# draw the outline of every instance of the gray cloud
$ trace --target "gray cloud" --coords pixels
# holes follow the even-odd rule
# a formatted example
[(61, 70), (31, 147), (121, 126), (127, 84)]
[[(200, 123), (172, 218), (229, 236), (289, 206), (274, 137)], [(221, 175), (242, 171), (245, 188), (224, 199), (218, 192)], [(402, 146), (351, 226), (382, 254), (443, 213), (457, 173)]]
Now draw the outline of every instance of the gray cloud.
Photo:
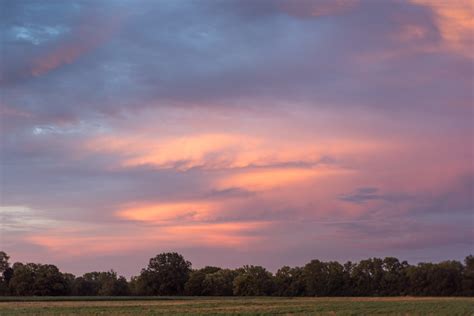
[[(324, 254), (331, 258), (365, 243), (375, 252), (409, 250), (425, 250), (432, 258), (441, 256), (425, 249), (441, 244), (456, 247), (456, 255), (467, 250), (466, 240), (471, 237), (473, 177), (465, 172), (472, 169), (472, 59), (443, 48), (443, 37), (430, 8), (397, 1), (360, 1), (348, 7), (338, 8), (326, 1), (101, 1), (2, 1), (0, 28), (2, 45), (0, 117), (0, 201), (5, 206), (21, 206), (38, 211), (45, 223), (52, 220), (113, 225), (120, 221), (115, 215), (117, 208), (130, 201), (167, 202), (197, 200), (227, 202), (229, 207), (207, 221), (216, 223), (255, 221), (275, 224), (259, 233), (271, 245), (280, 240), (285, 251), (269, 250), (269, 255), (252, 250), (242, 254), (269, 266), (277, 260), (299, 265), (309, 256)], [(158, 140), (171, 129), (181, 133), (199, 131), (207, 122), (188, 126), (180, 121), (166, 121), (159, 110), (177, 116), (175, 109), (201, 111), (202, 115), (222, 111), (235, 126), (229, 130), (251, 132), (278, 109), (298, 110), (301, 104), (309, 123), (314, 125), (314, 139), (307, 140), (307, 146), (318, 149), (320, 132), (331, 141), (339, 136), (331, 134), (338, 130), (370, 135), (386, 144), (396, 143), (398, 152), (356, 153), (348, 156), (323, 153), (320, 159), (293, 159), (267, 164), (251, 163), (242, 168), (207, 170), (205, 163), (183, 171), (189, 160), (179, 158), (166, 169), (143, 166), (117, 167), (127, 154), (85, 150), (84, 144), (95, 137), (116, 134), (118, 139), (141, 128), (142, 114), (155, 109), (148, 124), (161, 127), (155, 133)], [(295, 190), (292, 201), (286, 201), (283, 188), (270, 196), (263, 190), (242, 188), (233, 183), (227, 188), (215, 188), (212, 180), (231, 173), (277, 169), (307, 171), (320, 166), (353, 171), (347, 184), (342, 181), (313, 183)], [(435, 190), (428, 186), (418, 189), (406, 188), (412, 179), (404, 175), (399, 182), (391, 179), (410, 166), (423, 166), (428, 163), (439, 165), (436, 181), (446, 180)], [(203, 265), (209, 255), (228, 250), (181, 248)], [(16, 234), (10, 248), (21, 248), (27, 254), (35, 248)], [(335, 120), (318, 129), (318, 116), (328, 112), (341, 120)], [(290, 126), (269, 123), (268, 134), (283, 135)], [(403, 152), (405, 143), (430, 149), (428, 154)], [(323, 202), (318, 194), (328, 186), (338, 187), (338, 191)], [(20, 214), (18, 218), (31, 226), (38, 224), (36, 215)], [(16, 229), (20, 223), (8, 212), (4, 225)], [(403, 37), (408, 26), (416, 29), (415, 38)], [(78, 270), (85, 269), (65, 260), (64, 264)], [(223, 262), (230, 265), (237, 256), (230, 255)], [(38, 249), (37, 258), (44, 258), (46, 250)], [(444, 230), (439, 238), (431, 234)], [(138, 222), (127, 228), (142, 227)], [(105, 265), (97, 258), (95, 266)], [(153, 255), (142, 251), (141, 257)], [(384, 189), (387, 182), (393, 189)]]

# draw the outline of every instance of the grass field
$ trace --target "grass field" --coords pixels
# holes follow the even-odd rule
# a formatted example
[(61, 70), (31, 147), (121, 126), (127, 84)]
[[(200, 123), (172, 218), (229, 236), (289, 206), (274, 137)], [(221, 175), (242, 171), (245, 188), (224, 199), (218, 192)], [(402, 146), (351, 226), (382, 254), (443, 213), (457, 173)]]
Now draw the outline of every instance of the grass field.
[(404, 297), (382, 298), (284, 298), (262, 297), (247, 298), (237, 297), (222, 298), (204, 297), (90, 297), (28, 297), (24, 298), (2, 297), (0, 301), (0, 315), (145, 315), (297, 315), (474, 315), (474, 298), (420, 298)]

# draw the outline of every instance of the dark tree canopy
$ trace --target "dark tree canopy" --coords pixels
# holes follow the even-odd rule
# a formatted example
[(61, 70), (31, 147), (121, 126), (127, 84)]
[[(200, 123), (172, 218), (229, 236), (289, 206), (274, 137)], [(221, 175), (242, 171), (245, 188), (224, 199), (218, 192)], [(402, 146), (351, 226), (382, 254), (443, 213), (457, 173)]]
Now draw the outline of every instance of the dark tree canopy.
[(274, 275), (261, 266), (247, 265), (237, 269), (225, 269), (209, 266), (200, 269), (192, 270), (191, 263), (177, 253), (162, 253), (150, 259), (147, 267), (129, 281), (112, 270), (104, 272), (90, 272), (78, 277), (68, 273), (62, 273), (55, 265), (30, 263), (24, 264), (18, 262), (10, 266), (8, 254), (0, 251), (0, 295), (39, 296), (69, 295), (82, 296), (166, 295), (227, 296), (260, 296), (264, 295), (287, 296), (398, 296), (402, 295), (425, 296), (474, 296), (474, 256), (470, 255), (466, 257), (463, 263), (454, 260), (437, 263), (422, 263), (412, 265), (393, 257), (365, 259), (357, 263), (347, 262), (343, 264), (333, 261), (326, 262), (314, 259), (302, 267), (283, 266)]
[(292, 268), (288, 266), (283, 266), (285, 267), (280, 268), (275, 275), (275, 295), (280, 296), (301, 296), (305, 294), (305, 281), (303, 273), (303, 268), (298, 267)]
[(272, 274), (262, 267), (258, 266), (245, 266), (238, 270), (238, 274), (233, 283), (233, 289), (234, 295), (241, 296), (254, 296), (271, 295), (273, 291), (273, 281)]
[(185, 291), (186, 295), (194, 295), (198, 296), (202, 295), (206, 295), (203, 287), (203, 283), (207, 275), (214, 273), (220, 270), (220, 268), (216, 267), (205, 266), (207, 267), (200, 269), (191, 271), (188, 279), (185, 285)]
[(337, 262), (322, 262), (318, 260), (313, 260), (304, 267), (303, 272), (303, 277), (305, 281), (306, 291), (310, 296), (329, 296), (342, 295), (344, 292), (344, 267)]
[(206, 274), (205, 278), (203, 282), (203, 295), (218, 296), (229, 296), (233, 295), (233, 288), (234, 280), (238, 274), (236, 271), (228, 269), (222, 269), (214, 273)]
[(465, 263), (463, 272), (462, 285), (462, 295), (470, 296), (474, 296), (474, 256), (472, 255), (468, 255), (470, 256), (466, 257), (464, 263)]
[(183, 295), (184, 293), (185, 285), (188, 280), (191, 269), (191, 263), (183, 258), (183, 256), (177, 253), (162, 253), (151, 259), (150, 260), (147, 268), (143, 270), (139, 278), (140, 290), (149, 295)]
[(27, 295), (50, 296), (66, 295), (70, 293), (70, 290), (68, 282), (64, 275), (59, 270), (56, 266), (30, 263), (25, 264), (15, 263), (13, 266), (13, 275), (10, 280), (9, 285), (11, 294), (16, 295)]
[(7, 295), (9, 291), (8, 289), (8, 285), (10, 280), (13, 275), (13, 271), (10, 267), (9, 261), (9, 257), (4, 251), (0, 251), (0, 295)]
[(4, 251), (0, 251), (0, 275), (4, 275), (2, 274), (8, 269), (10, 265), (9, 264), (9, 257)]
[(111, 270), (106, 272), (93, 272), (87, 273), (82, 276), (75, 279), (72, 284), (72, 289), (73, 295), (82, 296), (124, 296), (130, 294), (128, 283), (126, 279), (122, 276), (118, 277), (115, 271)]

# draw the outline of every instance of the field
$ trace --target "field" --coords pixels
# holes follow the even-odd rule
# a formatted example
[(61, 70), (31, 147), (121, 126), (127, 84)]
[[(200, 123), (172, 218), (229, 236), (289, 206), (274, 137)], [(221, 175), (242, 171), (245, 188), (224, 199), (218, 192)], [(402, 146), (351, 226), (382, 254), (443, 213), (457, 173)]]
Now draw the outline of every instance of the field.
[(283, 298), (263, 297), (253, 298), (231, 297), (227, 298), (205, 297), (100, 297), (65, 297), (61, 298), (45, 297), (28, 297), (24, 298), (2, 297), (0, 301), (0, 315), (144, 315), (290, 315), (474, 315), (474, 298), (422, 298), (404, 297), (382, 298)]

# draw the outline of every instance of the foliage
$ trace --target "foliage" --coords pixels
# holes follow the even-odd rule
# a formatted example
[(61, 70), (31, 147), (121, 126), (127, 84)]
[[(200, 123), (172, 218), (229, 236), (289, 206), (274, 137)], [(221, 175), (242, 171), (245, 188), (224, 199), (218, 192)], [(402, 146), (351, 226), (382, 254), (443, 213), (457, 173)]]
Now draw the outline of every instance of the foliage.
[(236, 271), (228, 269), (222, 269), (214, 273), (206, 274), (205, 278), (203, 282), (203, 295), (216, 296), (231, 296), (233, 293), (233, 288), (234, 280), (238, 274)]
[(13, 273), (13, 271), (10, 267), (9, 261), (9, 257), (4, 251), (0, 251), (0, 295), (6, 295), (9, 293), (8, 286)]
[(9, 257), (4, 251), (0, 251), (0, 275), (4, 276), (3, 275), (3, 273), (8, 269), (10, 265), (9, 264)]
[(82, 276), (75, 279), (72, 284), (72, 294), (79, 296), (92, 296), (96, 295), (101, 296), (122, 296), (129, 295), (130, 293), (127, 281), (123, 276), (118, 277), (116, 272), (112, 270), (107, 272), (95, 272), (87, 273)]
[(70, 291), (67, 280), (64, 275), (59, 270), (56, 266), (47, 264), (40, 264), (28, 263), (26, 264), (18, 263), (13, 264), (13, 274), (9, 283), (10, 293), (14, 295), (29, 295), (48, 296), (65, 295), (70, 294)]
[(454, 260), (437, 263), (422, 263), (411, 265), (394, 257), (365, 259), (357, 263), (347, 262), (343, 264), (334, 261), (326, 262), (314, 259), (302, 267), (283, 266), (274, 275), (261, 266), (244, 266), (235, 270), (210, 267), (192, 270), (191, 263), (177, 253), (163, 253), (151, 258), (147, 267), (129, 281), (112, 270), (105, 272), (90, 272), (78, 277), (68, 273), (61, 273), (57, 267), (49, 264), (17, 263), (10, 267), (8, 254), (0, 251), (0, 296), (47, 296), (70, 295), (86, 297), (108, 297), (132, 295), (137, 296), (167, 295), (216, 296), (331, 296), (474, 296), (474, 256), (465, 257), (464, 263)]
[(318, 260), (313, 260), (305, 266), (303, 270), (303, 278), (305, 281), (306, 294), (310, 296), (335, 296), (343, 294), (344, 284), (344, 267), (337, 262), (322, 262)]
[(281, 296), (301, 296), (305, 294), (305, 281), (303, 273), (303, 269), (299, 267), (292, 268), (288, 266), (283, 266), (285, 267), (280, 268), (275, 275), (275, 291), (274, 295)]
[(186, 295), (197, 296), (205, 295), (203, 287), (203, 283), (206, 277), (206, 275), (214, 273), (221, 269), (217, 267), (213, 267), (207, 266), (201, 269), (191, 271), (189, 278), (185, 284), (185, 291)]
[(272, 274), (262, 267), (258, 266), (249, 266), (247, 265), (242, 268), (238, 270), (238, 274), (235, 278), (233, 282), (233, 291), (234, 295), (239, 296), (253, 296), (272, 295), (274, 286), (273, 281)]
[(137, 288), (139, 293), (143, 295), (183, 295), (184, 293), (185, 285), (188, 280), (191, 269), (191, 263), (183, 258), (183, 256), (177, 253), (162, 253), (150, 259), (147, 269), (143, 269), (137, 281)]
[(464, 263), (465, 263), (463, 272), (462, 281), (462, 287), (461, 294), (463, 295), (470, 296), (474, 296), (474, 256), (470, 255), (471, 256), (466, 257)]

